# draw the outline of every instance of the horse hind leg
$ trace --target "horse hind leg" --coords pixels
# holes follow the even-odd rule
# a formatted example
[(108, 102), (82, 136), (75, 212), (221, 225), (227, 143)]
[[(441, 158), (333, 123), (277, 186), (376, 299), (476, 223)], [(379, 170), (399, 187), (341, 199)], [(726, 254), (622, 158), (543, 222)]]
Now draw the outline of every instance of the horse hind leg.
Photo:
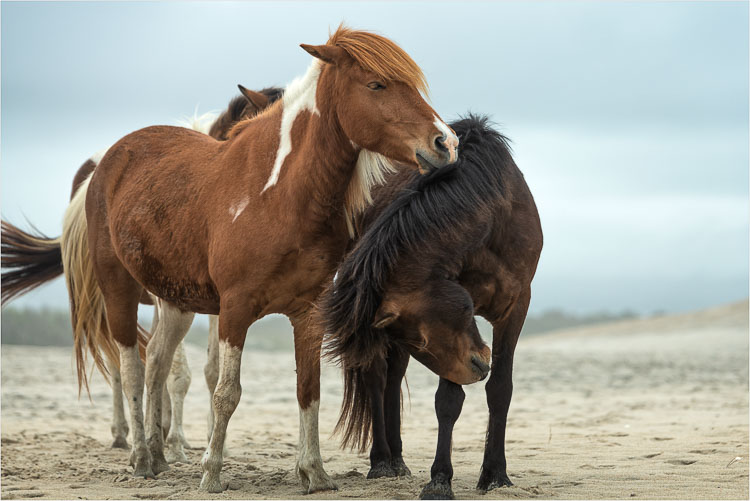
[(111, 427), (111, 431), (113, 438), (112, 448), (128, 449), (127, 437), (129, 430), (128, 424), (125, 415), (123, 399), (123, 390), (119, 366), (108, 359), (107, 366), (111, 379), (113, 399), (113, 418)]
[(389, 349), (387, 360), (388, 364), (384, 397), (384, 413), (386, 438), (391, 455), (390, 464), (390, 471), (395, 477), (412, 476), (403, 459), (401, 434), (401, 407), (402, 403), (401, 386), (409, 361), (409, 353), (395, 345)]
[[(209, 410), (207, 420), (207, 442), (210, 443), (212, 433), (214, 424), (213, 397), (219, 378), (219, 339), (218, 316), (214, 315), (209, 315), (209, 329), (207, 353), (207, 361), (204, 367), (204, 375), (209, 393)], [(222, 457), (227, 457), (229, 454), (225, 439), (222, 452)]]
[[(171, 422), (171, 401), (169, 393), (165, 385), (162, 395), (162, 429), (165, 441), (170, 430)], [(158, 298), (151, 294), (147, 294), (150, 298), (151, 302), (154, 306), (153, 313), (153, 317), (150, 331), (151, 333), (155, 332), (158, 325), (160, 314), (159, 316)]]
[(167, 388), (172, 402), (171, 425), (166, 440), (168, 448), (166, 458), (169, 463), (180, 462), (187, 463), (188, 460), (184, 450), (190, 448), (183, 431), (183, 414), (184, 400), (191, 382), (191, 376), (183, 343), (179, 344), (175, 352), (167, 382)]
[(477, 486), (478, 490), (487, 491), (497, 488), (514, 485), (507, 474), (507, 464), (505, 452), (505, 437), (508, 413), (513, 389), (512, 374), (514, 353), (519, 336), (526, 317), (530, 300), (530, 290), (526, 289), (512, 306), (506, 318), (493, 324), (492, 368), (488, 381), (485, 387), (489, 412), (488, 428), (483, 461)]
[(123, 390), (128, 402), (131, 419), (133, 443), (129, 462), (134, 469), (134, 477), (155, 478), (151, 455), (146, 444), (143, 415), (144, 368), (140, 357), (137, 339), (137, 312), (140, 287), (120, 264), (111, 259), (105, 267), (101, 263), (98, 276), (106, 276), (108, 280), (102, 280), (102, 291), (106, 308), (107, 321), (120, 354), (120, 369)]
[(177, 346), (181, 343), (191, 324), (194, 316), (193, 312), (184, 312), (160, 299), (158, 305), (160, 318), (157, 327), (148, 343), (146, 357), (146, 381), (147, 399), (146, 426), (148, 447), (153, 459), (153, 469), (156, 474), (169, 469), (168, 463), (164, 454), (164, 443), (163, 396), (165, 389), (165, 385)]

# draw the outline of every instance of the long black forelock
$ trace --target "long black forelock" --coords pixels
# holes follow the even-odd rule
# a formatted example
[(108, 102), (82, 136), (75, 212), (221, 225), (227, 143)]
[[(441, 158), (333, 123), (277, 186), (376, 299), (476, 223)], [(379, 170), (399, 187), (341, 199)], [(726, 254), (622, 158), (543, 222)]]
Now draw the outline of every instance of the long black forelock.
[(450, 125), (460, 138), (459, 160), (453, 165), (441, 168), (427, 175), (415, 176), (370, 226), (340, 266), (336, 280), (323, 295), (320, 304), (326, 322), (326, 356), (341, 363), (344, 368), (368, 367), (375, 359), (385, 357), (388, 341), (383, 330), (374, 328), (372, 324), (383, 297), (387, 283), (402, 256), (419, 251), (419, 246), (439, 237), (443, 244), (446, 240), (464, 244), (465, 236), (469, 231), (468, 222), (474, 220), (478, 212), (491, 210), (493, 201), (504, 195), (502, 176), (503, 166), (511, 160), (507, 139), (492, 128), (487, 118), (470, 114)]

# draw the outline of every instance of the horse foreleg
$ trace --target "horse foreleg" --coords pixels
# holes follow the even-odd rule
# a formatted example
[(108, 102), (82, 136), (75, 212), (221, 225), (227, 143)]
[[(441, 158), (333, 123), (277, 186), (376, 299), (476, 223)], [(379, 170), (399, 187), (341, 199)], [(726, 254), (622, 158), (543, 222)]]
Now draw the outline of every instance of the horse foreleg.
[(190, 327), (195, 313), (184, 312), (159, 299), (158, 304), (160, 318), (156, 329), (148, 343), (146, 362), (146, 379), (147, 399), (146, 420), (147, 442), (152, 458), (153, 471), (156, 474), (169, 469), (164, 453), (164, 426), (162, 418), (162, 399), (165, 388), (165, 384), (174, 355), (175, 349), (181, 342)]
[(485, 387), (489, 411), (489, 420), (484, 457), (478, 482), (477, 489), (485, 491), (500, 487), (513, 485), (507, 474), (507, 466), (505, 452), (505, 436), (507, 417), (513, 390), (512, 375), (513, 357), (517, 341), (527, 313), (531, 292), (527, 290), (517, 301), (505, 320), (493, 325), (493, 346), (491, 374)]
[(300, 415), (299, 446), (298, 457), (295, 470), (306, 492), (311, 493), (323, 490), (336, 490), (337, 486), (324, 470), (320, 452), (318, 423), (320, 396), (320, 354), (322, 342), (322, 332), (317, 323), (306, 315), (300, 318), (292, 319), (294, 330), (295, 354), (297, 373), (297, 393)]
[(167, 438), (168, 452), (166, 458), (169, 463), (178, 462), (187, 462), (187, 458), (183, 449), (190, 447), (184, 435), (183, 426), (183, 414), (184, 400), (191, 382), (191, 376), (184, 348), (184, 343), (180, 343), (176, 349), (167, 381), (167, 388), (172, 402), (171, 424)]
[(454, 424), (460, 415), (465, 396), (463, 388), (459, 385), (441, 378), (435, 396), (435, 408), (438, 421), (438, 440), (435, 458), (431, 470), (431, 481), (421, 490), (420, 499), (454, 499), (451, 483), (453, 475), (451, 458), (452, 435)]
[(126, 438), (129, 431), (124, 409), (123, 398), (123, 391), (120, 370), (116, 364), (108, 360), (107, 366), (110, 376), (113, 398), (113, 418), (111, 428), (111, 432), (114, 440), (111, 447), (125, 449), (129, 448)]
[(242, 350), (248, 328), (257, 317), (252, 313), (252, 309), (247, 307), (249, 301), (233, 301), (234, 308), (222, 302), (219, 318), (219, 371), (218, 382), (212, 397), (214, 422), (208, 447), (203, 456), (201, 463), (203, 474), (200, 487), (209, 492), (216, 493), (224, 491), (220, 478), (220, 473), (223, 462), (222, 452), (225, 442), (228, 423), (240, 400), (242, 390), (240, 382), (240, 374)]

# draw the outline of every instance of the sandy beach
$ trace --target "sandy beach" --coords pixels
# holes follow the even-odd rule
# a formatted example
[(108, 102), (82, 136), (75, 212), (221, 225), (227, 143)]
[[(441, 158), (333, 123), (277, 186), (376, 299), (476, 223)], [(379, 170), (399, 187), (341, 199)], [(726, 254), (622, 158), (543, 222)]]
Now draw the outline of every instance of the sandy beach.
[[(464, 409), (455, 429), (453, 446), (454, 490), (457, 498), (650, 499), (748, 499), (748, 302), (690, 314), (644, 319), (563, 331), (521, 339), (516, 354), (513, 397), (507, 431), (508, 474), (516, 486), (482, 493), (474, 489), (482, 459), (487, 413), (483, 383), (467, 387)], [(303, 495), (294, 473), (298, 426), (293, 353), (244, 352), (242, 370), (243, 397), (229, 427), (229, 451), (222, 474), (230, 489), (214, 496), (199, 490), (200, 470), (199, 461), (205, 447), (208, 398), (202, 372), (206, 352), (199, 346), (186, 347), (194, 378), (185, 405), (185, 431), (191, 446), (188, 464), (177, 464), (154, 480), (132, 479), (127, 451), (110, 448), (111, 391), (101, 377), (94, 377), (91, 399), (78, 395), (70, 349), (3, 345), (2, 350), (2, 498), (117, 499), (377, 498), (415, 499), (428, 479), (436, 441), (437, 423), (432, 406), (437, 377), (412, 360), (407, 376), (411, 395), (405, 397), (403, 428), (404, 457), (413, 474), (412, 478), (367, 480), (368, 457), (339, 449), (337, 437), (331, 437), (341, 398), (340, 374), (335, 367), (323, 366), (320, 425), (322, 454), (327, 471), (339, 485), (339, 491)]]

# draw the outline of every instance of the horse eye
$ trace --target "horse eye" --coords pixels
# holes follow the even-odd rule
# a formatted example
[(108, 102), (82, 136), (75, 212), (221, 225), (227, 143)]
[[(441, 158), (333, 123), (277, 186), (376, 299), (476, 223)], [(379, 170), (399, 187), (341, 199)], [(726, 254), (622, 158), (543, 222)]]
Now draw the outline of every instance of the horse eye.
[(385, 89), (385, 85), (379, 82), (375, 81), (368, 83), (367, 87), (372, 90), (380, 90)]

